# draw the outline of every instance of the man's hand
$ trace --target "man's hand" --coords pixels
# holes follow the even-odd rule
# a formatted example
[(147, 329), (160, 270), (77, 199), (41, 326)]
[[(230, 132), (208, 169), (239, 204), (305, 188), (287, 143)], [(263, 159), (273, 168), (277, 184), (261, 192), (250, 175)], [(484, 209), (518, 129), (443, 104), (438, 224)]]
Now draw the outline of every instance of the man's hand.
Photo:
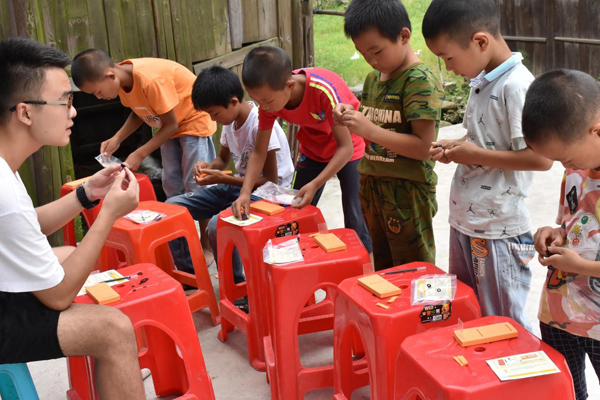
[(353, 106), (346, 104), (338, 104), (334, 109), (332, 115), (333, 118), (336, 123), (340, 125), (343, 125), (342, 119), (343, 115), (346, 110), (350, 111), (354, 110)]
[(116, 177), (122, 169), (121, 165), (115, 164), (105, 168), (91, 176), (85, 183), (84, 186), (87, 198), (92, 202), (98, 199), (103, 199), (111, 187)]
[(125, 161), (125, 162), (129, 168), (133, 171), (137, 171), (139, 168), (141, 163), (145, 157), (144, 157), (136, 151), (135, 151), (129, 155)]
[(303, 208), (311, 203), (318, 189), (315, 186), (312, 181), (302, 187), (294, 198), (294, 200), (299, 199), (300, 201), (299, 203), (293, 202), (292, 204), (294, 208)]
[(551, 256), (547, 256), (540, 254), (538, 257), (540, 264), (544, 266), (551, 266), (561, 271), (571, 273), (579, 273), (582, 269), (582, 265), (585, 261), (581, 256), (574, 251), (564, 247), (553, 246), (549, 246), (548, 250)]
[(250, 195), (243, 193), (241, 193), (237, 200), (232, 204), (232, 210), (233, 214), (236, 218), (242, 220), (242, 214), (247, 216), (250, 212)]
[(203, 169), (207, 169), (208, 167), (208, 163), (204, 161), (198, 161), (194, 166), (194, 170), (193, 174), (196, 181), (201, 178), (202, 172), (203, 174)]
[(121, 171), (115, 178), (114, 182), (110, 189), (106, 195), (100, 212), (110, 215), (114, 220), (125, 215), (132, 211), (137, 207), (139, 200), (139, 188), (138, 183), (133, 173), (127, 168)]
[(534, 245), (535, 249), (542, 257), (548, 257), (549, 247), (559, 247), (563, 245), (564, 241), (560, 228), (554, 228), (547, 226), (538, 229), (534, 235)]
[(224, 183), (224, 177), (228, 176), (219, 170), (213, 169), (202, 169), (202, 173), (204, 176), (200, 175), (194, 176), (195, 180), (198, 185), (204, 185)]
[(121, 143), (117, 138), (116, 135), (111, 138), (102, 142), (101, 144), (100, 153), (102, 156), (107, 157), (113, 154), (119, 147)]

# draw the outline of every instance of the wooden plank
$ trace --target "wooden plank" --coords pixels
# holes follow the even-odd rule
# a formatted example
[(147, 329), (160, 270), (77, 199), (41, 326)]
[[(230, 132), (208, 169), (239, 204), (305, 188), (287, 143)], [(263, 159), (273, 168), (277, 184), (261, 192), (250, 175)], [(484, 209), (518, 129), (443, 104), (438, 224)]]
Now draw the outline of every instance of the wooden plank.
[(229, 19), (230, 34), (230, 38), (231, 48), (235, 50), (242, 47), (244, 33), (243, 32), (242, 4), (241, 1), (243, 0), (227, 0), (228, 15)]
[(89, 19), (88, 23), (89, 31), (89, 47), (98, 48), (108, 52), (109, 48), (106, 19), (105, 15), (104, 4), (102, 0), (87, 0), (88, 8), (88, 15), (93, 17)]
[(514, 338), (518, 336), (518, 332), (508, 321), (503, 323), (500, 323), (465, 329), (459, 330), (455, 330), (454, 333), (455, 338), (460, 345), (464, 347), (472, 346), (480, 344), (491, 343), (497, 341)]
[(153, 13), (152, 0), (136, 0), (136, 9), (137, 17), (135, 21), (138, 29), (138, 34), (140, 57), (158, 57), (158, 52), (156, 40), (156, 36), (153, 21)]
[(401, 289), (387, 280), (383, 277), (377, 274), (373, 274), (358, 279), (358, 283), (359, 285), (375, 295), (380, 298), (383, 298), (400, 295), (401, 293)]
[(173, 27), (171, 17), (170, 4), (170, 0), (153, 0), (153, 4), (155, 23), (155, 28), (157, 39), (157, 45), (158, 57), (171, 59), (172, 60), (176, 60), (176, 54), (173, 33)]
[(328, 233), (326, 234), (322, 234), (314, 237), (315, 242), (328, 253), (344, 250), (347, 248), (345, 243), (334, 234), (332, 233)]
[[(298, 17), (292, 19), (292, 33), (293, 51), (290, 55), (292, 62), (292, 66), (294, 69), (305, 67), (304, 62), (305, 58), (304, 39), (304, 23), (302, 18), (296, 18)], [(302, 0), (292, 0), (292, 7), (291, 11), (293, 16), (302, 16)]]
[(192, 67), (192, 62), (190, 48), (190, 40), (189, 31), (190, 25), (187, 16), (187, 0), (170, 0), (171, 12), (171, 16), (173, 27), (173, 36), (174, 40), (176, 57), (175, 61), (191, 69)]
[(262, 213), (270, 216), (278, 214), (284, 211), (284, 207), (265, 201), (257, 201), (250, 204), (250, 210), (253, 211)]
[(243, 44), (255, 42), (259, 40), (258, 22), (258, 2), (263, 0), (246, 0), (242, 2), (243, 28), (244, 33), (243, 38)]
[(263, 40), (277, 35), (277, 5), (276, 0), (259, 0), (257, 5), (258, 27), (258, 40)]
[(313, 10), (313, 0), (305, 0), (302, 4), (302, 15), (304, 38), (303, 46), (304, 50), (304, 55), (303, 66), (312, 67), (314, 66), (314, 41)]
[[(228, 33), (228, 11), (227, 2), (222, 0), (212, 0), (212, 10), (213, 30), (215, 37), (215, 57), (229, 53), (232, 49)], [(276, 29), (274, 35), (266, 37), (271, 37), (276, 35)]]
[(36, 188), (33, 162), (33, 158), (31, 155), (20, 167), (18, 170), (19, 174), (30, 197), (35, 208), (39, 205), (37, 198), (37, 192)]
[(292, 15), (291, 0), (280, 0), (278, 3), (277, 13), (278, 11), (278, 36), (281, 40), (281, 46), (289, 55), (293, 54), (292, 22)]
[(204, 69), (214, 65), (219, 65), (225, 68), (230, 68), (242, 64), (245, 56), (248, 52), (257, 47), (266, 45), (275, 46), (279, 44), (278, 38), (273, 38), (248, 46), (242, 47), (242, 49), (234, 51), (229, 54), (207, 61), (195, 64), (193, 67), (193, 72), (197, 75)]
[(101, 283), (94, 285), (85, 287), (87, 294), (97, 303), (101, 305), (108, 304), (118, 301), (121, 299), (119, 294), (112, 288), (106, 283)]

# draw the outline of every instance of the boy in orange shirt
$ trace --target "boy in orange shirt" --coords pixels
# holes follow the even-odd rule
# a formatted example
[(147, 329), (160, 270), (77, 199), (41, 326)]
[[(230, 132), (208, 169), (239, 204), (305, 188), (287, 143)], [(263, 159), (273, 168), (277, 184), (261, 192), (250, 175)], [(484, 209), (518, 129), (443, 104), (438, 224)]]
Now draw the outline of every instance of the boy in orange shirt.
[(207, 113), (195, 110), (191, 98), (192, 89), (196, 76), (185, 67), (173, 61), (156, 58), (127, 59), (117, 65), (104, 51), (97, 49), (88, 49), (78, 54), (74, 59), (71, 72), (74, 83), (84, 92), (95, 95), (99, 99), (113, 99), (118, 96), (124, 106), (131, 108), (132, 112), (125, 123), (113, 137), (103, 142), (100, 151), (103, 156), (108, 156), (115, 152), (123, 141), (140, 127), (143, 122), (158, 130), (152, 139), (129, 155), (125, 161), (131, 170), (137, 170), (142, 160), (155, 150), (160, 147), (163, 167), (162, 184), (167, 198), (199, 188), (194, 179), (194, 166), (197, 161), (211, 162), (216, 156), (211, 136), (216, 130), (216, 123), (212, 121)]

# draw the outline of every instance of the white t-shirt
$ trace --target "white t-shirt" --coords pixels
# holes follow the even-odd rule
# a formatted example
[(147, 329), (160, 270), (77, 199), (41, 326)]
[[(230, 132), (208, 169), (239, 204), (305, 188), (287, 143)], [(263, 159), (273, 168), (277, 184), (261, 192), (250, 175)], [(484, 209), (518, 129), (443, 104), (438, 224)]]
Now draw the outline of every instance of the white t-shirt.
[[(235, 122), (229, 125), (223, 127), (220, 143), (229, 148), (232, 157), (238, 174), (243, 177), (245, 174), (249, 158), (254, 148), (258, 129), (258, 109), (253, 102), (247, 102), (253, 107), (245, 122), (239, 129), (235, 130)], [(275, 122), (271, 135), (267, 151), (276, 150), (278, 174), (278, 184), (284, 186), (289, 186), (292, 182), (294, 171), (294, 166), (292, 161), (288, 142), (285, 134), (277, 122)]]
[[(468, 236), (489, 239), (499, 239), (518, 236), (530, 231), (530, 216), (523, 200), (529, 193), (533, 178), (533, 171), (518, 171), (475, 165), (467, 165), (459, 164), (456, 169), (451, 189), (449, 222), (455, 229)], [(534, 77), (521, 62), (522, 57), (519, 52), (489, 73), (483, 73), (473, 81), (463, 126), (467, 129), (467, 140), (485, 149), (505, 151), (510, 150), (521, 150), (526, 148), (521, 125), (522, 111), (526, 92)]]
[(46, 237), (41, 230), (33, 204), (18, 174), (14, 174), (4, 159), (0, 158), (0, 180), (2, 187), (0, 194), (0, 291), (9, 292), (28, 292), (47, 289), (56, 286), (64, 279), (64, 271), (53, 251)]

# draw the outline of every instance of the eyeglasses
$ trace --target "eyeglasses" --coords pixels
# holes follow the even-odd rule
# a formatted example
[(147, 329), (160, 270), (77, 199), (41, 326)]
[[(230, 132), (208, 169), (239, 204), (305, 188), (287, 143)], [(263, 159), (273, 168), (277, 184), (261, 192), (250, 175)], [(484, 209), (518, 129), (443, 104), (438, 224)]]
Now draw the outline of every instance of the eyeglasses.
[[(66, 105), (67, 107), (67, 117), (68, 115), (69, 117), (73, 102), (73, 94), (71, 93), (68, 98), (67, 100), (61, 101), (47, 101), (29, 100), (23, 101), (19, 103), (41, 105)], [(14, 106), (8, 109), (12, 112), (16, 111), (16, 109), (17, 105)]]

